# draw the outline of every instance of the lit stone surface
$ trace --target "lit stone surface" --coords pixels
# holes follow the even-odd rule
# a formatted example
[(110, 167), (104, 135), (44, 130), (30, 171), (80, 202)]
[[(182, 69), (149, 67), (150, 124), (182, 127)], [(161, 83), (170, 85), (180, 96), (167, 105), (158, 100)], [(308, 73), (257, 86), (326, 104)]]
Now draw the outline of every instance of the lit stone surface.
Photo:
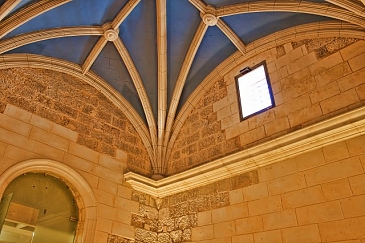
[[(31, 131), (30, 137), (41, 142), (49, 139), (53, 147), (64, 151), (71, 147), (78, 156), (82, 153), (88, 153), (81, 157), (90, 156), (98, 152), (112, 156), (116, 156), (116, 150), (120, 149), (128, 154), (127, 159), (131, 169), (146, 175), (150, 174), (150, 165), (148, 156), (145, 148), (133, 126), (128, 120), (126, 116), (105, 97), (94, 88), (84, 82), (66, 74), (47, 70), (20, 68), (16, 69), (0, 70), (0, 88), (2, 93), (0, 101), (9, 105), (4, 112), (7, 116), (20, 119), (24, 122), (29, 122), (37, 127)], [(20, 122), (16, 123), (17, 132), (25, 134), (27, 126)], [(70, 144), (68, 140), (83, 146), (78, 147)], [(53, 127), (49, 127), (49, 121), (56, 123)], [(92, 152), (86, 152), (86, 146)], [(18, 112), (20, 107), (25, 112)]]
[[(275, 86), (274, 98), (276, 102), (276, 107), (261, 114), (251, 117), (244, 121), (240, 121), (238, 112), (233, 112), (231, 106), (237, 104), (236, 93), (232, 92), (234, 77), (238, 75), (238, 68), (210, 86), (205, 92), (192, 110), (178, 134), (172, 150), (167, 174), (171, 175), (253, 146), (263, 142), (286, 134), (322, 120), (332, 117), (349, 109), (354, 109), (365, 97), (360, 86), (364, 81), (364, 69), (358, 61), (363, 52), (365, 43), (354, 38), (319, 38), (297, 41), (278, 46), (271, 51), (267, 51), (240, 65), (242, 67), (251, 66), (265, 60), (267, 64), (275, 73), (269, 73), (273, 88)], [(353, 71), (345, 59), (352, 59), (351, 65), (358, 67)]]

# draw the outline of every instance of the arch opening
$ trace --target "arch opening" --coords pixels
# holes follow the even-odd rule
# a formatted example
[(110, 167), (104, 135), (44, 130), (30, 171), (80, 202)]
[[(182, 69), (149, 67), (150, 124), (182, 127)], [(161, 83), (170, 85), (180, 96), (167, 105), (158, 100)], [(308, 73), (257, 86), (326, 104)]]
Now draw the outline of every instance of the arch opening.
[(44, 159), (38, 159), (34, 160), (30, 160), (18, 163), (10, 168), (0, 175), (0, 197), (2, 198), (7, 187), (18, 177), (27, 173), (40, 173), (52, 176), (64, 182), (71, 191), (78, 209), (78, 220), (75, 238), (75, 242), (79, 243), (84, 242), (93, 242), (94, 238), (96, 223), (96, 216), (97, 212), (96, 207), (96, 200), (92, 191), (92, 190), (86, 181), (74, 170), (66, 165), (52, 160)]

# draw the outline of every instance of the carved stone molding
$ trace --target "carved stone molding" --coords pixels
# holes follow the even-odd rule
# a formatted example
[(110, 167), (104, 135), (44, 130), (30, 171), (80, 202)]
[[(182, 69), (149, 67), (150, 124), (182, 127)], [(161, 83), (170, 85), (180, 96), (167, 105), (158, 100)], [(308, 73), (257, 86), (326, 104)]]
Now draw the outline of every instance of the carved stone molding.
[(198, 187), (206, 185), (268, 165), (293, 157), (297, 155), (358, 136), (365, 134), (365, 107), (363, 107), (338, 116), (305, 128), (288, 134), (281, 137), (226, 157), (211, 162), (184, 172), (156, 181), (131, 172), (125, 174), (125, 180), (136, 190), (148, 194), (152, 196), (161, 198)]

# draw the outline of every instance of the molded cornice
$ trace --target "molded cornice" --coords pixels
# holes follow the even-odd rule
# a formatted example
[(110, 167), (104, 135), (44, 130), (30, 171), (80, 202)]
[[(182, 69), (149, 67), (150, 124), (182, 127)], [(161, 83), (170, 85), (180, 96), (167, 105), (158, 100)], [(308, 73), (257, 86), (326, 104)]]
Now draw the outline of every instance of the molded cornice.
[(161, 198), (206, 185), (225, 179), (268, 165), (293, 157), (297, 155), (358, 136), (365, 134), (365, 107), (363, 107), (338, 116), (280, 137), (245, 150), (225, 157), (181, 173), (156, 181), (131, 172), (125, 173), (125, 180), (136, 190), (147, 194), (157, 198)]

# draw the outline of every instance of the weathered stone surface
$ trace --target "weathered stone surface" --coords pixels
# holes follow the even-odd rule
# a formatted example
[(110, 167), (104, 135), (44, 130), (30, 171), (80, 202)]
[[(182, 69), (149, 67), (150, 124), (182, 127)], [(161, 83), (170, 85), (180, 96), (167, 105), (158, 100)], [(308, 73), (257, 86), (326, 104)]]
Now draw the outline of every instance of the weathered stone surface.
[[(183, 242), (187, 242), (191, 241), (191, 237), (192, 233), (191, 229), (185, 229), (182, 234), (182, 240)], [(192, 226), (195, 227), (197, 226)]]
[(108, 235), (108, 238), (107, 243), (137, 243), (133, 240), (129, 239), (119, 236), (115, 235)]
[(170, 234), (172, 241), (172, 242), (177, 243), (182, 242), (182, 231), (180, 230), (176, 230), (178, 231), (172, 231)]
[[(209, 88), (191, 112), (178, 135), (172, 149), (167, 170), (169, 176), (254, 146), (292, 132), (319, 121), (327, 119), (329, 115), (325, 117), (318, 108), (313, 114), (298, 117), (299, 113), (304, 114), (313, 109), (309, 94), (323, 89), (323, 85), (352, 72), (347, 61), (343, 63), (343, 58), (333, 58), (341, 56), (339, 52), (351, 44), (357, 42), (356, 38), (334, 37), (332, 38), (323, 38), (311, 39), (288, 43), (277, 47), (264, 55), (259, 54), (255, 59), (267, 60), (269, 69), (277, 68), (275, 76), (270, 70), (270, 79), (274, 76), (271, 84), (274, 89), (276, 107), (259, 115), (253, 116), (244, 121), (240, 121), (237, 111), (238, 107), (235, 91), (232, 87), (232, 82), (234, 82), (233, 73), (228, 74)], [(357, 88), (358, 96), (364, 97), (361, 89)], [(339, 67), (343, 69), (347, 64), (347, 68), (344, 72), (338, 71)], [(249, 60), (244, 65), (252, 65)], [(349, 101), (353, 104), (358, 101)], [(246, 127), (243, 130), (241, 124)], [(348, 103), (343, 106), (350, 106)]]
[(135, 235), (135, 239), (138, 241), (145, 243), (156, 243), (158, 242), (157, 233), (155, 232), (150, 231), (142, 229), (136, 228)]
[(333, 37), (335, 38), (322, 38), (306, 40), (301, 41), (297, 42), (292, 42), (293, 47), (296, 48), (302, 45), (305, 45), (308, 51), (308, 52), (315, 51), (318, 58), (322, 58), (326, 57), (339, 50), (357, 41), (359, 39), (351, 38)]
[(158, 235), (158, 243), (171, 243), (172, 241), (171, 237), (170, 239), (170, 234), (166, 233), (161, 233), (159, 234)]
[(127, 160), (130, 170), (146, 175), (150, 175), (151, 167), (147, 152), (138, 134), (125, 115), (116, 106), (97, 90), (90, 85), (69, 75), (49, 70), (25, 68), (18, 68), (14, 69), (0, 70), (0, 112), (3, 112), (7, 103), (11, 104), (77, 132), (78, 132), (78, 138), (77, 143), (104, 154), (116, 156), (116, 149), (124, 150), (128, 155)]

